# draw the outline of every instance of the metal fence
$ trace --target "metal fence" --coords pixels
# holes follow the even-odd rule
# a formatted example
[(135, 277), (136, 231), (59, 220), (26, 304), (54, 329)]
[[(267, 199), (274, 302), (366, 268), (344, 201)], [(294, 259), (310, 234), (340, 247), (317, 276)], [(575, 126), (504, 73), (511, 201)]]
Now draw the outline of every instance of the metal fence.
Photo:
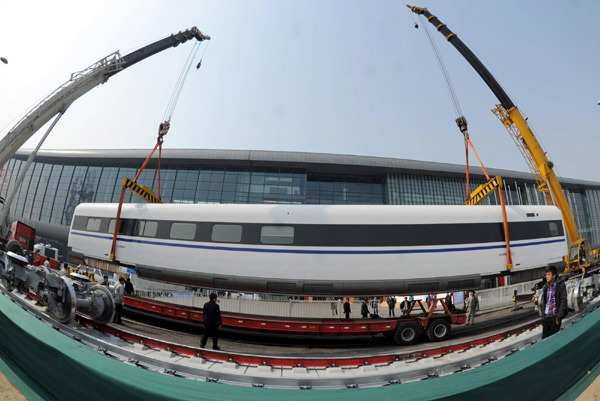
[[(343, 318), (343, 300), (309, 300), (288, 298), (274, 295), (266, 299), (264, 295), (248, 294), (224, 293), (217, 300), (223, 312), (237, 313), (279, 317), (318, 318)], [(205, 302), (209, 301), (209, 293), (215, 290), (206, 290), (190, 292), (151, 288), (152, 289), (136, 289), (135, 294), (141, 297), (183, 306), (198, 308), (202, 308)], [(533, 294), (531, 289), (538, 280), (502, 287), (477, 291), (480, 303), (480, 311), (487, 311), (511, 305), (515, 289), (520, 294)], [(369, 313), (377, 313), (382, 317), (388, 317), (390, 313), (386, 302), (378, 303), (376, 311), (373, 302), (368, 302)], [(362, 300), (351, 301), (351, 318), (360, 318)], [(402, 315), (399, 307), (401, 300), (399, 296), (394, 311), (396, 317)], [(414, 298), (424, 300), (426, 296), (418, 296)], [(438, 294), (443, 297), (446, 294)], [(463, 307), (460, 303), (457, 307)], [(441, 310), (441, 306), (437, 307)]]

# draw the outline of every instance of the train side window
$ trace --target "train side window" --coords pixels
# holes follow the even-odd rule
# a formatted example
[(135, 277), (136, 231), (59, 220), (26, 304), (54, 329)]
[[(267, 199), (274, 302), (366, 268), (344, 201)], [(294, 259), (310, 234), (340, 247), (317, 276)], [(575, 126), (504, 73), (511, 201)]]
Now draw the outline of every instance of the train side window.
[(134, 234), (135, 236), (154, 237), (156, 236), (158, 226), (158, 222), (154, 221), (139, 220), (136, 225)]
[(194, 240), (196, 229), (196, 224), (192, 223), (172, 223), (170, 233), (170, 238), (173, 239)]
[[(118, 234), (124, 234), (125, 231), (126, 221), (122, 219), (120, 219), (119, 226)], [(115, 224), (116, 220), (115, 219), (111, 219), (109, 222), (108, 229), (108, 233), (112, 234), (113, 233), (114, 233)]]
[(557, 223), (555, 222), (549, 222), (549, 227), (551, 236), (558, 236), (559, 232)]
[(294, 226), (261, 226), (261, 235), (260, 239), (261, 243), (266, 244), (292, 244), (294, 240)]
[(100, 230), (101, 219), (99, 218), (93, 218), (89, 217), (87, 222), (86, 229), (88, 231), (96, 231), (96, 232)]
[(242, 231), (242, 225), (224, 224), (216, 224), (213, 226), (211, 238), (213, 242), (223, 242), (238, 243), (241, 241)]

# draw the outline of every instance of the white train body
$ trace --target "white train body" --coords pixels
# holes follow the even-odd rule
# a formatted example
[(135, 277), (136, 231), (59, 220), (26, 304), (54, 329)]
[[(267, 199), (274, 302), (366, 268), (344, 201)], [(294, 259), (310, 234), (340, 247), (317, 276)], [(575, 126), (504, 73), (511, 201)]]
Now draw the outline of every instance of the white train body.
[[(449, 291), (476, 287), (482, 277), (500, 274), (506, 270), (506, 255), (501, 208), (497, 206), (288, 205), (190, 204), (125, 204), (121, 213), (122, 222), (117, 242), (116, 259), (123, 265), (135, 267), (139, 276), (160, 281), (244, 291), (297, 294), (350, 295), (404, 294)], [(568, 247), (560, 210), (552, 206), (507, 206), (514, 271), (537, 268), (560, 263)], [(71, 253), (108, 261), (117, 204), (80, 204), (75, 211), (69, 237)]]

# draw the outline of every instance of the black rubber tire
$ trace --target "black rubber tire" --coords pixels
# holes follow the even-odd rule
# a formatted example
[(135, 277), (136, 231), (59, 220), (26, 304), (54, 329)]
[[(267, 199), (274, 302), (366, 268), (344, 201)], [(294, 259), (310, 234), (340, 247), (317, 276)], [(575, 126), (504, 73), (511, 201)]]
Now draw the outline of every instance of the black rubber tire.
[(427, 327), (426, 334), (427, 338), (431, 341), (435, 342), (442, 341), (448, 338), (450, 334), (450, 325), (446, 319), (436, 319), (431, 321)]
[(12, 252), (19, 255), (23, 255), (23, 248), (22, 244), (15, 240), (10, 240), (6, 245), (6, 251), (8, 252)]
[(394, 339), (397, 344), (402, 345), (411, 345), (416, 343), (419, 339), (421, 334), (421, 330), (417, 324), (409, 322), (404, 323), (399, 323), (395, 330), (394, 335)]

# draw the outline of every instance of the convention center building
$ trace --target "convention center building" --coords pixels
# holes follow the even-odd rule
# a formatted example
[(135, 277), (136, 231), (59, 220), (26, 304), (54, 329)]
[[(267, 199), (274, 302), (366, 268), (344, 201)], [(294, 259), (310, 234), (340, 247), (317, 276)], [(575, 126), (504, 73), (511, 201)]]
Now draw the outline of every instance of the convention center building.
[[(438, 205), (455, 205), (464, 203), (466, 195), (465, 165), (390, 158), (316, 153), (240, 150), (167, 149), (162, 152), (160, 183), (162, 200), (167, 203), (238, 203)], [(119, 202), (123, 177), (133, 178), (151, 150), (41, 150), (27, 171), (10, 208), (9, 221), (20, 220), (35, 227), (42, 240), (53, 244), (65, 255), (69, 227), (76, 205), (85, 202)], [(563, 177), (561, 181), (581, 235), (593, 244), (600, 243), (600, 183)], [(503, 177), (507, 205), (544, 204), (531, 173), (489, 168), (489, 175)], [(1, 171), (0, 195), (7, 200), (31, 152), (20, 149)], [(157, 158), (153, 158), (137, 181), (156, 192), (158, 184)], [(487, 181), (480, 168), (470, 167), (470, 190)], [(128, 190), (124, 202), (145, 202)], [(498, 193), (494, 192), (482, 204), (499, 204)]]

